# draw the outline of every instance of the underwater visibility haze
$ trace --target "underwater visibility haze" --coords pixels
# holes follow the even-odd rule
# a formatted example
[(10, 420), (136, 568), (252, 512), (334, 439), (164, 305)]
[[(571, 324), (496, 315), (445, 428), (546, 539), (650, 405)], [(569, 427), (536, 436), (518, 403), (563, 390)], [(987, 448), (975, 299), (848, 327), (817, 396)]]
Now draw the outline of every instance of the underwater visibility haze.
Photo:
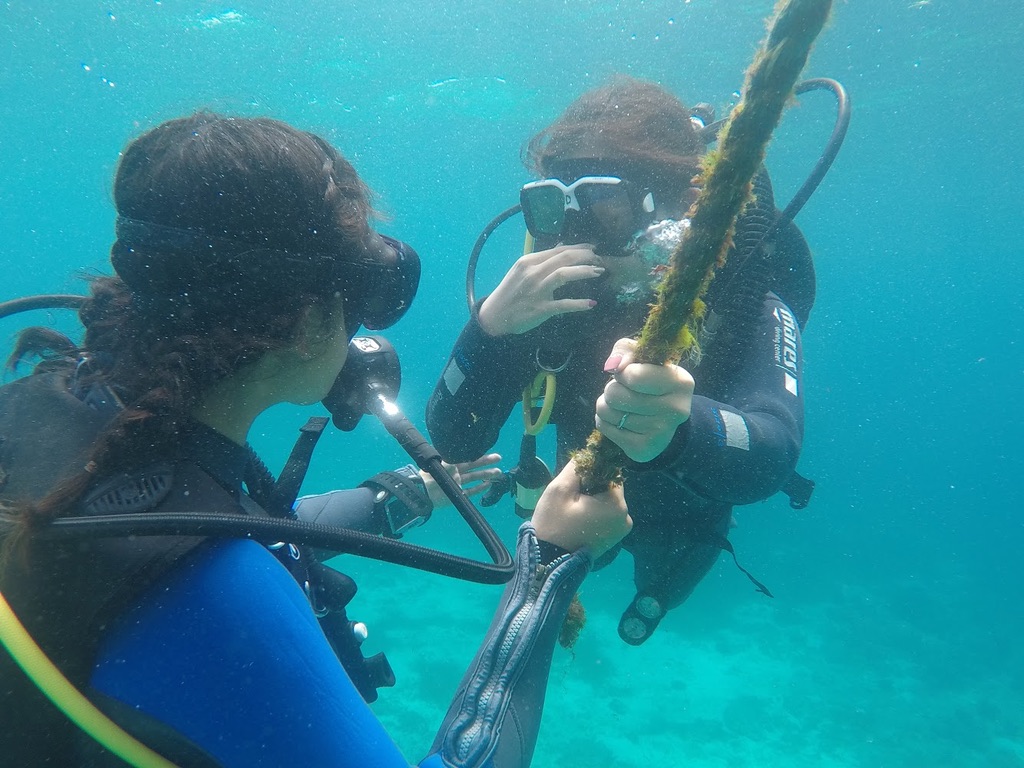
[[(589, 619), (573, 651), (556, 650), (535, 766), (839, 767), (1014, 768), (1024, 767), (1024, 407), (1024, 192), (1023, 7), (1013, 0), (868, 0), (837, 3), (803, 74), (842, 81), (854, 107), (848, 136), (829, 174), (797, 219), (814, 255), (819, 292), (804, 338), (807, 420), (800, 471), (818, 483), (809, 508), (793, 511), (782, 496), (737, 510), (732, 540), (744, 564), (772, 589), (773, 600), (756, 593), (726, 557), (644, 646), (627, 647), (615, 633), (621, 607), (632, 599), (632, 565), (627, 554), (589, 578), (582, 589)], [(114, 216), (110, 190), (119, 151), (132, 138), (163, 120), (200, 109), (281, 119), (325, 136), (347, 156), (376, 193), (380, 230), (413, 244), (423, 260), (423, 281), (409, 315), (387, 334), (403, 360), (402, 408), (421, 428), (426, 400), (465, 317), (465, 264), (480, 229), (516, 201), (526, 175), (519, 147), (581, 93), (620, 73), (659, 81), (689, 104), (709, 101), (723, 117), (738, 98), (743, 76), (772, 12), (772, 0), (417, 2), (127, 0), (92, 2), (8, 0), (0, 9), (0, 301), (31, 294), (82, 292), (81, 275), (108, 271)], [(368, 649), (386, 651), (399, 680), (372, 706), (411, 760), (424, 753), (490, 618), (498, 589), (344, 556), (334, 563), (362, 585), (349, 614), (369, 625)], [(827, 92), (812, 92), (788, 108), (767, 154), (777, 199), (785, 204), (809, 172), (832, 130), (836, 102)], [(367, 418), (352, 434), (328, 433), (317, 452), (303, 491), (347, 487), (408, 460), (381, 427)], [(278, 406), (255, 426), (254, 447), (278, 470), (309, 410)], [(520, 218), (500, 228), (483, 252), (476, 280), (480, 294), (493, 287), (521, 250), (524, 229)], [(411, 534), (414, 542), (479, 556), (478, 546), (453, 511)], [(4, 340), (32, 321), (75, 328), (73, 314), (56, 311), (0, 320)], [(518, 522), (507, 500), (486, 514), (510, 546)], [(513, 464), (521, 429), (511, 420), (497, 448)]]

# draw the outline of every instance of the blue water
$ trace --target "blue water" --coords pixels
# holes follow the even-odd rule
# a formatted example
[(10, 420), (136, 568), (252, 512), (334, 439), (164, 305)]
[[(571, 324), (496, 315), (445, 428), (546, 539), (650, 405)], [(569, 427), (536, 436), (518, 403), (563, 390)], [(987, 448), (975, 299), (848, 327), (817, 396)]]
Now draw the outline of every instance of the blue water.
[[(557, 652), (536, 765), (750, 767), (1024, 766), (1024, 612), (1021, 608), (1024, 540), (1024, 316), (1023, 151), (1024, 9), (1016, 0), (839, 3), (806, 72), (842, 80), (855, 107), (849, 136), (834, 168), (798, 220), (815, 253), (819, 295), (806, 336), (807, 436), (800, 469), (819, 483), (811, 508), (795, 513), (778, 498), (740, 511), (733, 540), (744, 561), (777, 595), (768, 601), (724, 560), (644, 647), (628, 648), (615, 636), (617, 617), (632, 595), (628, 556), (588, 580), (583, 597), (591, 617), (573, 655)], [(619, 71), (659, 80), (689, 102), (707, 100), (727, 111), (771, 10), (768, 0), (661, 2), (394, 2), (49, 2), (8, 1), (0, 7), (0, 298), (81, 288), (75, 274), (106, 269), (113, 219), (109, 182), (121, 147), (141, 130), (197, 108), (280, 118), (325, 135), (349, 157), (377, 193), (383, 229), (414, 244), (426, 264), (421, 293), (408, 318), (388, 334), (400, 352), (406, 377), (400, 403), (417, 423), (447, 350), (464, 320), (464, 262), (481, 227), (515, 200), (526, 175), (518, 161), (519, 146), (579, 93)], [(388, 651), (400, 682), (374, 706), (412, 761), (422, 756), (489, 618), (497, 590), (348, 558), (339, 561), (362, 585), (352, 612), (371, 626), (370, 646)], [(816, 92), (786, 115), (768, 159), (780, 198), (795, 191), (831, 130), (831, 97)], [(309, 476), (308, 490), (350, 485), (403, 459), (381, 428), (365, 422), (352, 435), (328, 435)], [(272, 466), (279, 467), (306, 412), (280, 407), (259, 422), (253, 440)], [(477, 554), (454, 514), (440, 513), (412, 540)], [(485, 253), (479, 281), (485, 291), (514, 259), (522, 228), (512, 224)], [(508, 542), (516, 525), (508, 508), (490, 514)], [(516, 429), (509, 427), (500, 445), (511, 457)], [(5, 341), (25, 321), (0, 323)]]

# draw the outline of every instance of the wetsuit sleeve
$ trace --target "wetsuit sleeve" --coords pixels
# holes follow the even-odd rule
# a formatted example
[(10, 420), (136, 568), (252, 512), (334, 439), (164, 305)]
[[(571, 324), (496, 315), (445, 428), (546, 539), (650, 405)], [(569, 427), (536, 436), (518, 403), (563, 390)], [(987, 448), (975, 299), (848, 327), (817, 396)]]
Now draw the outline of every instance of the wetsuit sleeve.
[(408, 764), (353, 685), (324, 636), (301, 589), (281, 564), (257, 542), (235, 540), (215, 543), (196, 552), (146, 594), (144, 599), (120, 618), (103, 637), (90, 685), (96, 690), (177, 731), (226, 768), (276, 768), (292, 766), (407, 768)]
[(341, 527), (352, 530), (378, 535), (384, 534), (386, 529), (386, 520), (380, 509), (374, 502), (374, 493), (371, 489), (361, 487), (356, 489), (340, 490), (301, 497), (297, 500), (295, 511), (299, 519), (303, 521)]
[(371, 534), (400, 538), (404, 531), (425, 522), (430, 516), (433, 506), (417, 468), (411, 464), (391, 472), (383, 472), (364, 482), (358, 489), (340, 490), (302, 497), (296, 502), (295, 513), (301, 521), (336, 526)]
[(526, 768), (531, 762), (541, 718), (554, 645), (572, 598), (592, 565), (587, 552), (566, 553), (546, 548), (545, 553), (555, 558), (547, 564), (531, 523), (526, 523), (520, 528), (514, 579), (507, 586), (484, 642), (466, 673), (434, 743), (431, 755), (419, 764), (424, 768)]
[(471, 319), (460, 334), (427, 406), (426, 423), (433, 444), (448, 462), (470, 461), (484, 454), (497, 442), (500, 431), (534, 370), (528, 339), (524, 336), (491, 337), (482, 330), (475, 319)]
[(798, 324), (790, 309), (770, 293), (764, 305), (749, 359), (736, 367), (737, 374), (722, 388), (722, 401), (694, 395), (690, 420), (682, 425), (672, 443), (660, 457), (642, 468), (663, 470), (676, 482), (700, 496), (731, 504), (746, 504), (765, 499), (779, 490), (794, 470), (802, 444), (803, 424), (802, 348)]

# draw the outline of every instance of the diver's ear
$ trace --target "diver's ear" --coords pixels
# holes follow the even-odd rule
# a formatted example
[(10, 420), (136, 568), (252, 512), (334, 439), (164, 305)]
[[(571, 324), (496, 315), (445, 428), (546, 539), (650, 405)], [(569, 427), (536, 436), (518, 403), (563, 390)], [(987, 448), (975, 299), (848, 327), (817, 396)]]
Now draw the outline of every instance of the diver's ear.
[(293, 350), (300, 360), (310, 360), (322, 354), (326, 345), (335, 341), (339, 333), (345, 333), (343, 312), (338, 311), (329, 315), (319, 306), (311, 305), (303, 309), (296, 323), (294, 337)]

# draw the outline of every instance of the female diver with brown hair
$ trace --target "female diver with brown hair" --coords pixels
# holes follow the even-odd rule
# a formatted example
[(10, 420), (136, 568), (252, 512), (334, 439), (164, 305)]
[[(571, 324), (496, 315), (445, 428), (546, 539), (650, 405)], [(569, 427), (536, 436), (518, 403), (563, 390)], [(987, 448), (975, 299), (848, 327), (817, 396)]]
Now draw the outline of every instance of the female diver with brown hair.
[[(698, 115), (656, 83), (623, 77), (583, 94), (526, 145), (524, 161), (539, 178), (521, 188), (520, 205), (535, 248), (518, 259), (491, 294), (475, 304), (430, 400), (426, 423), (437, 448), (448, 461), (466, 459), (492, 447), (516, 402), (537, 397), (523, 394), (537, 377), (554, 377), (557, 386), (549, 421), (557, 426), (557, 467), (562, 468), (595, 427), (629, 457), (623, 488), (635, 526), (621, 545), (633, 555), (636, 595), (618, 623), (621, 639), (635, 646), (647, 641), (668, 610), (682, 604), (726, 548), (733, 507), (765, 499), (782, 488), (794, 471), (803, 437), (803, 399), (800, 330), (813, 300), (813, 270), (804, 238), (791, 221), (773, 230), (777, 216), (766, 172), (755, 180), (756, 201), (741, 214), (734, 237), (734, 252), (710, 286), (704, 357), (677, 365), (634, 364), (632, 338), (642, 326), (659, 279), (688, 225), (686, 214), (698, 191), (694, 186), (707, 141)], [(538, 467), (535, 457), (527, 456), (505, 482), (511, 491), (525, 495), (519, 475), (525, 466)], [(532, 451), (529, 433), (523, 446)]]
[[(371, 229), (369, 192), (351, 165), (323, 139), (274, 120), (229, 118), (205, 113), (165, 122), (128, 144), (115, 176), (116, 238), (110, 253), (115, 275), (94, 279), (80, 316), (86, 331), (81, 345), (46, 329), (22, 334), (13, 358), (41, 357), (35, 372), (0, 389), (0, 456), (5, 554), (1, 591), (38, 645), (93, 705), (147, 747), (180, 765), (267, 766), (297, 765), (386, 766), (408, 765), (364, 701), (337, 653), (352, 625), (317, 621), (347, 584), (327, 575), (311, 584), (309, 549), (237, 538), (185, 534), (77, 539), (48, 536), (63, 521), (133, 512), (166, 517), (216, 512), (261, 519), (269, 514), (252, 497), (260, 479), (245, 441), (255, 418), (276, 403), (314, 404), (327, 396), (349, 356), (349, 342), (359, 327), (386, 328), (402, 315), (415, 294), (419, 263), (410, 248)], [(597, 497), (580, 496), (571, 467), (550, 486), (531, 524), (522, 525), (511, 581), (479, 652), (423, 765), (527, 765), (532, 754), (554, 638), (569, 600), (595, 558), (617, 542), (631, 525), (619, 490)], [(24, 766), (124, 764), (74, 728), (2, 655), (3, 758)], [(364, 489), (368, 532), (393, 536), (375, 503), (382, 492)], [(510, 716), (518, 727), (501, 729)]]

